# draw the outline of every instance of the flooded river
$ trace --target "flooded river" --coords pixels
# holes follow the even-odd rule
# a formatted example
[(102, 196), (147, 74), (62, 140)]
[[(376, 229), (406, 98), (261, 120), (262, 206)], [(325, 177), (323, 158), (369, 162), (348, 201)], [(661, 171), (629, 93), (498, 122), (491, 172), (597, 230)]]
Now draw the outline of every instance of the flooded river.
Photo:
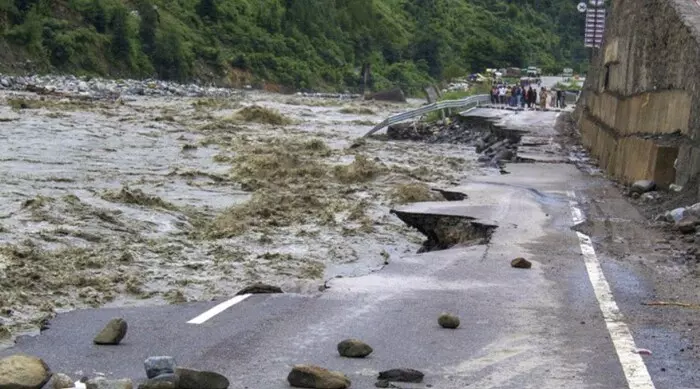
[(0, 92), (0, 335), (35, 330), (56, 312), (85, 307), (171, 303), (227, 297), (254, 281), (279, 285), (287, 292), (316, 293), (325, 280), (337, 276), (358, 276), (378, 269), (395, 257), (417, 250), (424, 238), (389, 213), (391, 207), (401, 202), (439, 198), (427, 187), (447, 187), (480, 172), (472, 147), (357, 139), (387, 116), (421, 105), (419, 99), (403, 104), (315, 98), (248, 92), (229, 98), (142, 97), (96, 102), (71, 100), (18, 92)]

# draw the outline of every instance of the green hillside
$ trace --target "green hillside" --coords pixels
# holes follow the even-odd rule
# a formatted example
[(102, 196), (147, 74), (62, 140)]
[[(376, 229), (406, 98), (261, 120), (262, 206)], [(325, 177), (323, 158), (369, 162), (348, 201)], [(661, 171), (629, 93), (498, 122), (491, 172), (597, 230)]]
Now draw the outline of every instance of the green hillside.
[(0, 71), (35, 70), (118, 77), (156, 77), (184, 81), (193, 79), (231, 84), (266, 84), (319, 90), (358, 89), (361, 65), (371, 65), (374, 89), (400, 84), (408, 93), (417, 91), (428, 81), (446, 79), (490, 67), (535, 65), (552, 72), (568, 66), (578, 69), (585, 56), (581, 40), (582, 16), (575, 11), (576, 2), (569, 0), (127, 0), (0, 0)]

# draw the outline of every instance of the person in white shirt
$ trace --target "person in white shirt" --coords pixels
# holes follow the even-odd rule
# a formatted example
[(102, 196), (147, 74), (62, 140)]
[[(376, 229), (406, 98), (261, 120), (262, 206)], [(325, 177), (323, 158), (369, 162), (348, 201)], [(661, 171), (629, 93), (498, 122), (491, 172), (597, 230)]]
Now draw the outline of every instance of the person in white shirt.
[(499, 88), (499, 96), (500, 104), (505, 104), (506, 89), (505, 86), (501, 85)]

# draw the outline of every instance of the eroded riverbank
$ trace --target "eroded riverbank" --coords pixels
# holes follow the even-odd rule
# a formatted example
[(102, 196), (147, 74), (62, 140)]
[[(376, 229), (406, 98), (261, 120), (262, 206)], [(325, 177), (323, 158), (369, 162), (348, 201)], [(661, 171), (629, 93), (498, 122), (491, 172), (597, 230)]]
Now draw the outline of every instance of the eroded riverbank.
[(56, 311), (89, 306), (147, 304), (204, 300), (231, 295), (250, 282), (259, 281), (281, 285), (286, 291), (315, 292), (329, 277), (361, 275), (379, 268), (394, 255), (416, 251), (425, 238), (389, 213), (390, 207), (404, 202), (445, 199), (429, 188), (447, 187), (470, 175), (485, 174), (477, 167), (474, 149), (465, 145), (403, 142), (358, 139), (375, 122), (421, 103), (397, 104), (277, 95), (252, 92), (225, 98), (137, 97), (98, 101), (87, 101), (17, 92), (1, 92), (0, 109), (0, 173), (2, 185), (0, 207), (0, 323), (15, 332), (37, 329)]

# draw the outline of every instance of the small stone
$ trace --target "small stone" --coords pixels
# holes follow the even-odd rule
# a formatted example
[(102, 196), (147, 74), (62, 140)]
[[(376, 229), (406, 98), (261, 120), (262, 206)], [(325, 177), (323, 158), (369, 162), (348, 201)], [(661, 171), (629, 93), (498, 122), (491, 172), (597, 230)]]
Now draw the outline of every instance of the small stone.
[(511, 266), (514, 268), (526, 269), (530, 269), (532, 265), (531, 262), (521, 257), (520, 257), (511, 261)]
[(283, 293), (282, 289), (276, 286), (261, 283), (257, 283), (244, 288), (237, 293), (237, 295), (250, 294), (260, 294), (279, 293)]
[(393, 369), (385, 371), (379, 373), (378, 380), (387, 380), (389, 381), (400, 382), (419, 383), (423, 381), (424, 374), (418, 370), (401, 368), (402, 369)]
[(175, 373), (178, 380), (178, 389), (227, 389), (229, 385), (229, 380), (224, 376), (215, 372), (194, 370), (194, 369), (181, 368), (177, 367)]
[(127, 332), (128, 326), (125, 320), (121, 318), (116, 318), (111, 320), (93, 340), (95, 344), (104, 345), (118, 345), (125, 336)]
[(341, 372), (332, 371), (313, 365), (295, 365), (287, 378), (288, 381), (291, 386), (301, 388), (324, 389), (345, 389), (350, 387), (351, 383), (349, 379)]
[(51, 377), (51, 373), (49, 368), (44, 361), (38, 358), (26, 355), (18, 354), (0, 359), (0, 389), (40, 389), (48, 382)]
[(390, 386), (390, 382), (387, 380), (380, 380), (375, 383), (375, 387), (380, 388), (389, 388)]
[(54, 373), (51, 382), (51, 387), (54, 389), (66, 389), (75, 387), (73, 379), (67, 375), (62, 373)]
[(359, 340), (355, 339), (347, 339), (340, 342), (337, 346), (338, 351), (340, 355), (344, 357), (355, 358), (363, 358), (367, 356), (373, 352), (373, 349), (367, 344)]
[(153, 356), (148, 358), (144, 361), (144, 365), (146, 372), (146, 374), (149, 379), (165, 374), (174, 374), (176, 366), (176, 363), (173, 357), (169, 356)]
[(449, 329), (455, 329), (459, 327), (460, 323), (460, 318), (452, 314), (444, 313), (440, 315), (438, 319), (438, 323), (441, 327)]
[(86, 382), (86, 389), (133, 389), (133, 384), (131, 379), (127, 379), (109, 380), (103, 377), (99, 377), (97, 378), (91, 379)]

